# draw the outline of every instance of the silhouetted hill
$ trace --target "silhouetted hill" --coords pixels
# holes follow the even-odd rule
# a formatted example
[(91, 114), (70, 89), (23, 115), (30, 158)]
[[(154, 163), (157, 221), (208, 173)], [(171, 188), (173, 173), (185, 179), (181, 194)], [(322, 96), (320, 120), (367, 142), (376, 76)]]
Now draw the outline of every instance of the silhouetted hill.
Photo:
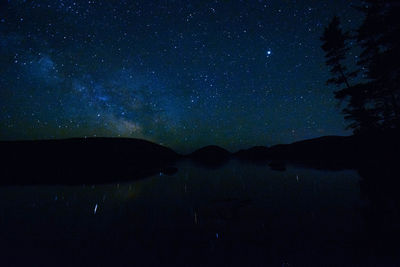
[(230, 152), (218, 146), (212, 145), (211, 145), (199, 149), (188, 155), (186, 156), (198, 162), (208, 165), (220, 165), (227, 161), (230, 158), (231, 154)]
[(114, 182), (139, 178), (162, 171), (180, 157), (177, 153), (170, 149), (148, 141), (138, 139), (116, 138), (73, 138), (75, 139), (28, 141), (22, 141), (0, 142), (0, 152), (3, 159), (0, 164), (0, 184), (38, 184), (43, 183), (58, 184), (78, 184)]
[[(76, 138), (74, 139), (31, 141), (0, 141), (0, 153), (2, 157), (0, 164), (0, 184), (85, 184), (106, 183), (131, 180), (160, 173), (172, 174), (178, 170), (173, 167), (175, 161), (183, 157), (170, 149), (148, 141), (138, 139), (118, 138)], [(225, 163), (233, 156), (241, 160), (264, 161), (272, 161), (272, 165), (281, 170), (284, 169), (284, 161), (305, 162), (313, 167), (337, 167), (361, 165), (367, 162), (383, 161), (392, 163), (398, 161), (400, 149), (399, 131), (394, 131), (352, 136), (327, 136), (286, 144), (265, 147), (259, 146), (239, 151), (234, 154), (218, 146), (206, 146), (184, 157), (191, 159), (208, 167), (217, 167)]]
[(334, 160), (347, 158), (354, 155), (357, 151), (357, 145), (353, 136), (325, 136), (323, 137), (295, 142), (291, 144), (282, 144), (273, 146), (268, 149), (268, 153), (266, 153), (267, 158), (280, 159), (293, 159), (314, 160), (318, 160), (322, 159), (327, 160)]
[(238, 159), (255, 160), (287, 160), (315, 162), (331, 162), (348, 164), (361, 163), (366, 161), (383, 160), (392, 160), (399, 156), (400, 148), (400, 133), (396, 131), (385, 132), (370, 134), (346, 136), (327, 136), (295, 142), (291, 144), (281, 144), (268, 147), (255, 147), (245, 150), (240, 150), (234, 154)]

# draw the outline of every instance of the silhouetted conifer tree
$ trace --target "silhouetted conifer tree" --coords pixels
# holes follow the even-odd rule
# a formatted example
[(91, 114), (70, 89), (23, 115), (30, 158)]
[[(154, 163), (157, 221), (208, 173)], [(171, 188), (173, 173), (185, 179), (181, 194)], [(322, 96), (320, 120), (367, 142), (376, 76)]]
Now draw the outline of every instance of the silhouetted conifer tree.
[(365, 19), (357, 30), (356, 39), (361, 51), (357, 64), (360, 68), (362, 75), (359, 83), (350, 85), (349, 78), (356, 76), (357, 72), (347, 72), (344, 65), (346, 54), (349, 50), (346, 44), (350, 34), (341, 30), (339, 19), (335, 16), (331, 23), (327, 26), (321, 39), (323, 43), (322, 48), (326, 54), (326, 64), (331, 68), (332, 78), (326, 82), (333, 83), (339, 86), (344, 84), (345, 87), (335, 92), (335, 98), (347, 101), (347, 106), (343, 110), (346, 119), (351, 121), (349, 127), (354, 129), (354, 133), (379, 129), (387, 129), (400, 128), (400, 112), (399, 108), (400, 88), (400, 0), (385, 1), (373, 0), (365, 0), (359, 10), (365, 14)]
[[(330, 67), (330, 71), (333, 77), (327, 80), (327, 84), (334, 84), (337, 86), (345, 85), (345, 88), (339, 91), (335, 92), (335, 97), (341, 100), (348, 98), (349, 94), (354, 93), (353, 87), (350, 84), (350, 79), (357, 76), (357, 71), (350, 72), (349, 73), (345, 64), (347, 54), (350, 49), (347, 42), (350, 40), (350, 36), (349, 32), (344, 32), (340, 27), (340, 18), (335, 15), (325, 30), (321, 38), (320, 38), (323, 43), (321, 47), (325, 51), (326, 65)], [(359, 99), (353, 99), (353, 105), (350, 105), (342, 110), (345, 115), (345, 119), (351, 121), (349, 127), (354, 129), (359, 132), (361, 128), (365, 129), (365, 125), (366, 118), (360, 118), (365, 112), (364, 102)]]
[(321, 39), (323, 42), (322, 49), (325, 51), (326, 63), (330, 68), (331, 66), (330, 72), (332, 73), (333, 77), (326, 82), (329, 84), (335, 84), (339, 86), (345, 84), (348, 89), (350, 86), (349, 79), (355, 76), (357, 72), (348, 73), (344, 62), (346, 58), (346, 55), (349, 50), (347, 42), (349, 40), (350, 36), (348, 32), (343, 32), (340, 26), (340, 20), (336, 15), (325, 29), (323, 35)]
[(357, 40), (363, 50), (360, 56), (359, 64), (363, 70), (368, 82), (367, 82), (363, 89), (368, 93), (370, 100), (374, 105), (375, 112), (380, 118), (379, 124), (384, 128), (399, 128), (400, 112), (399, 113), (400, 81), (400, 0), (387, 0), (383, 1), (371, 0), (366, 0), (364, 6), (360, 8), (365, 14), (365, 19), (357, 32)]

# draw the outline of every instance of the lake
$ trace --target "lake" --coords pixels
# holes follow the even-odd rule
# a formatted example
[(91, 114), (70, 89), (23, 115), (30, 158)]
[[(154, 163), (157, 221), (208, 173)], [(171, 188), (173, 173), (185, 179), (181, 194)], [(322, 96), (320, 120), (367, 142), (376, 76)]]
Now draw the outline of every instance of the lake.
[(218, 168), (206, 168), (188, 161), (177, 162), (178, 172), (170, 177), (162, 174), (122, 184), (71, 186), (0, 186), (0, 241), (2, 266), (22, 265), (27, 266), (167, 266), (393, 266), (397, 266), (398, 245), (394, 246), (388, 244), (398, 237), (399, 223), (398, 198), (373, 197), (373, 185), (366, 185), (358, 170), (319, 170), (288, 164), (286, 171), (273, 171), (265, 164), (255, 164), (232, 160)]

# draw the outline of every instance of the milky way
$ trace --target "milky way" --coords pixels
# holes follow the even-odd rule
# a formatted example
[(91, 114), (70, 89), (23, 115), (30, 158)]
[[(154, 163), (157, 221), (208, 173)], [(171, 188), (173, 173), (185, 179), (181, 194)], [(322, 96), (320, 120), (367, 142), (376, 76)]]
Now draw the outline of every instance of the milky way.
[(350, 1), (281, 0), (267, 1), (172, 1), (20, 1), (10, 1), (0, 4), (0, 140), (41, 139), (92, 136), (134, 137), (146, 139), (169, 146), (179, 151), (187, 151), (209, 144), (217, 144), (233, 150), (254, 145), (271, 145), (331, 134), (350, 134), (331, 92), (335, 89), (324, 84), (329, 75), (324, 59), (319, 38), (324, 28), (334, 14), (341, 16), (345, 28), (355, 27), (359, 14), (350, 5)]

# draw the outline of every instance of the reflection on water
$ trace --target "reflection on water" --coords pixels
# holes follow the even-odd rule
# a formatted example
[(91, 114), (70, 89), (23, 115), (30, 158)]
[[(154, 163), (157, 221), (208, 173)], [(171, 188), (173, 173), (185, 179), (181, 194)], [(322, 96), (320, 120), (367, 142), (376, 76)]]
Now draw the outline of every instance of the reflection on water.
[[(65, 187), (57, 186), (0, 187), (0, 243), (3, 263), (33, 265), (115, 265), (141, 266), (164, 265), (201, 266), (205, 265), (226, 266), (304, 266), (383, 265), (395, 262), (394, 254), (374, 244), (379, 223), (379, 212), (382, 208), (372, 200), (363, 180), (360, 187), (360, 174), (355, 170), (349, 170), (332, 172), (287, 166), (287, 170), (283, 172), (272, 171), (268, 166), (232, 161), (218, 169), (205, 169), (187, 162), (181, 162), (178, 166), (179, 172), (172, 176), (159, 175), (130, 183), (94, 186)], [(393, 206), (391, 211), (386, 210), (384, 226), (394, 233), (399, 225), (392, 224), (389, 212), (395, 212), (399, 206)]]

